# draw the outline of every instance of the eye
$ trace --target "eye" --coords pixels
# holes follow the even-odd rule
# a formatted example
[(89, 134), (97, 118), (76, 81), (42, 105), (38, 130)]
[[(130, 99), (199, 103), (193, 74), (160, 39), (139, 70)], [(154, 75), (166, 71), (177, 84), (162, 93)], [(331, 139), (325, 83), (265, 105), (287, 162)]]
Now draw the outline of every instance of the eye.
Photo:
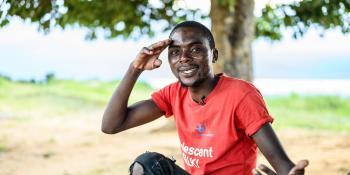
[(179, 50), (175, 49), (173, 50), (171, 50), (169, 51), (170, 55), (178, 55), (179, 54)]
[(202, 51), (202, 49), (198, 47), (195, 47), (191, 49), (191, 52), (194, 53), (198, 53)]

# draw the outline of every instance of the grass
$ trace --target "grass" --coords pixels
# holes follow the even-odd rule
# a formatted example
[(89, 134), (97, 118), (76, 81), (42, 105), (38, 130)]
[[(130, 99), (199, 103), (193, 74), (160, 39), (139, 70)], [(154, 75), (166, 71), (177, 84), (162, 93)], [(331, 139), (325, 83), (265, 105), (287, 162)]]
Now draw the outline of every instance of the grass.
[(9, 149), (4, 145), (3, 146), (0, 142), (0, 153), (5, 152)]
[[(118, 81), (107, 82), (91, 81), (84, 81), (60, 80), (55, 79), (45, 84), (38, 84), (18, 82), (11, 82), (0, 77), (0, 117), (3, 115), (9, 116), (15, 118), (26, 118), (34, 116), (61, 116), (68, 115), (72, 113), (76, 113), (96, 110), (100, 110), (105, 107), (112, 93), (119, 83)], [(130, 99), (130, 103), (134, 103), (140, 99), (145, 99), (150, 97), (149, 94), (153, 91), (146, 83), (138, 83), (132, 93)]]
[(337, 131), (350, 131), (350, 99), (336, 96), (300, 96), (296, 94), (291, 94), (290, 96), (282, 97), (266, 97), (267, 106), (269, 107), (270, 113), (275, 119), (275, 127), (279, 128), (283, 128), (290, 127), (326, 130)]
[[(119, 83), (118, 81), (106, 82), (92, 81), (52, 80), (45, 84), (37, 84), (18, 82), (12, 82), (0, 77), (0, 118), (6, 116), (19, 119), (22, 118), (29, 119), (34, 116), (55, 117), (69, 116), (81, 112), (87, 112), (95, 110), (103, 110), (114, 90)], [(291, 94), (290, 96), (280, 97), (265, 97), (271, 115), (275, 118), (274, 127), (279, 128), (304, 128), (320, 130), (341, 131), (350, 132), (350, 99), (336, 96), (300, 96), (296, 94)], [(150, 98), (150, 93), (155, 90), (145, 83), (137, 83), (130, 98), (129, 103), (133, 103), (143, 99)]]

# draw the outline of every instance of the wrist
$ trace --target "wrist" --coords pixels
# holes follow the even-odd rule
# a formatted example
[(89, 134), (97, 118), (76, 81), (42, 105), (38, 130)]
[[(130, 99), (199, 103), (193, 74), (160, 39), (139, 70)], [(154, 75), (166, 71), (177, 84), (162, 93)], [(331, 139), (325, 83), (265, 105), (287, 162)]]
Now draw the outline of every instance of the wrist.
[(280, 164), (284, 166), (280, 167), (277, 171), (277, 174), (286, 175), (288, 175), (291, 170), (295, 165), (293, 162), (290, 161), (284, 164)]
[(131, 63), (129, 67), (129, 71), (131, 71), (131, 73), (141, 74), (144, 70), (133, 65), (135, 64)]

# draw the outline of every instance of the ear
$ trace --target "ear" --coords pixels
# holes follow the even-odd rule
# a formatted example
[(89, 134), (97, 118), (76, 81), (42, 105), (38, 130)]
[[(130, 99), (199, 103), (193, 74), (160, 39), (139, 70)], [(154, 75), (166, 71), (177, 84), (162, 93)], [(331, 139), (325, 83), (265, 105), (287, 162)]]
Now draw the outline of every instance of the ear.
[(217, 62), (218, 58), (218, 52), (217, 48), (213, 48), (212, 50), (213, 54), (212, 52), (213, 56), (212, 63), (213, 63)]

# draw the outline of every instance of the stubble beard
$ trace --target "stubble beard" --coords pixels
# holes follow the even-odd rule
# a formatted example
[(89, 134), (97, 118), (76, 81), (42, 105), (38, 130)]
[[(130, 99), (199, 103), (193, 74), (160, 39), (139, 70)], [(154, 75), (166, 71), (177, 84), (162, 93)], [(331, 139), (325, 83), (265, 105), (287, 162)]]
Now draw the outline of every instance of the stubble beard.
[(202, 77), (199, 78), (196, 80), (195, 81), (192, 85), (188, 85), (184, 83), (181, 79), (182, 78), (178, 78), (179, 81), (182, 87), (188, 87), (186, 88), (191, 87), (199, 87), (205, 80), (205, 78), (200, 78)]

